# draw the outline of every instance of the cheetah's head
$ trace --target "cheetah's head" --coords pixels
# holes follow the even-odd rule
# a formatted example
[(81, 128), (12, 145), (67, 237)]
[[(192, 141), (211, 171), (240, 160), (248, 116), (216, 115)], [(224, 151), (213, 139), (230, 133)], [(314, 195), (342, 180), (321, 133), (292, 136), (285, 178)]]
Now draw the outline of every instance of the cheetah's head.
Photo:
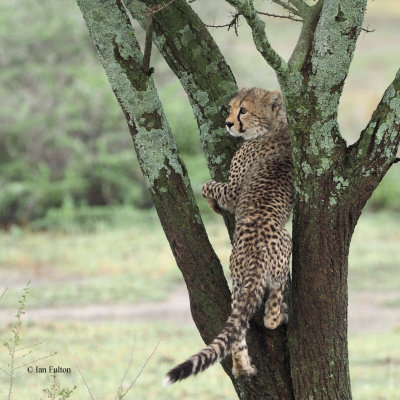
[(275, 91), (268, 91), (258, 88), (243, 88), (231, 100), (229, 104), (230, 113), (225, 123), (227, 130), (232, 136), (245, 138), (243, 140), (249, 140), (276, 131), (277, 127), (286, 124), (286, 115), (283, 104), (281, 92)]

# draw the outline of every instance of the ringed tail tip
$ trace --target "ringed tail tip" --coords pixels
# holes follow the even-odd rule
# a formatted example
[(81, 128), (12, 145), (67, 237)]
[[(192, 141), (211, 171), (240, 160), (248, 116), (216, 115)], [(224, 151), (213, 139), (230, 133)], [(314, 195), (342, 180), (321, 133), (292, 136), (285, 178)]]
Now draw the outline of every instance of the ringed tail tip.
[(163, 387), (166, 387), (176, 382), (186, 378), (191, 375), (196, 373), (193, 369), (193, 363), (191, 360), (187, 360), (169, 371), (164, 378), (163, 383)]

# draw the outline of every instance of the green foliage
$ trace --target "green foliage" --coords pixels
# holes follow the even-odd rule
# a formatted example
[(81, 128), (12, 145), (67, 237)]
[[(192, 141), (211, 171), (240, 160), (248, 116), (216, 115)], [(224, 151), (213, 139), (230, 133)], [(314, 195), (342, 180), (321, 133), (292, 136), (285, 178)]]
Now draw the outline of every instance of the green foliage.
[(51, 375), (51, 376), (53, 380), (52, 384), (49, 387), (42, 390), (46, 397), (41, 397), (40, 400), (65, 400), (70, 399), (76, 387), (75, 385), (72, 389), (60, 387), (62, 386), (60, 384), (55, 373)]
[[(14, 223), (23, 225), (32, 220), (47, 218), (55, 209), (82, 206), (127, 204), (146, 209), (152, 204), (142, 179), (125, 119), (108, 83), (75, 2), (65, 2), (61, 4), (55, 0), (28, 0), (22, 3), (11, 0), (5, 0), (0, 3), (0, 66), (2, 70), (0, 79), (0, 226), (8, 226)], [(163, 96), (166, 106), (166, 112), (176, 133), (176, 139), (181, 151), (193, 154), (199, 151), (200, 146), (196, 127), (190, 107), (176, 81), (165, 86)]]
[[(21, 2), (14, 0), (2, 0), (0, 4), (0, 160), (0, 227), (16, 223), (23, 225), (33, 220), (37, 221), (35, 226), (44, 228), (62, 225), (73, 209), (78, 210), (75, 214), (91, 227), (94, 216), (100, 214), (97, 209), (90, 217), (86, 206), (123, 204), (142, 208), (151, 207), (151, 201), (143, 182), (124, 117), (109, 86), (105, 73), (101, 67), (79, 10), (74, 0), (60, 3), (56, 0), (28, 0)], [(185, 158), (195, 193), (200, 194), (201, 185), (209, 176), (200, 149), (198, 130), (185, 94), (176, 79), (172, 80), (170, 71), (155, 51), (152, 59), (161, 99), (179, 150)], [(395, 164), (374, 193), (369, 205), (374, 210), (385, 208), (400, 211), (399, 166)], [(275, 87), (276, 83), (266, 71), (248, 79), (246, 72), (254, 67), (255, 58), (243, 44), (250, 39), (244, 34), (238, 38), (246, 56), (230, 60), (243, 84)], [(273, 36), (280, 40), (285, 53), (289, 54), (290, 35), (272, 20), (268, 28)], [(354, 60), (358, 70), (368, 70), (368, 59), (374, 66), (383, 54), (369, 51), (362, 63)], [(347, 105), (343, 113), (347, 118), (343, 124), (349, 131), (349, 124), (356, 117), (366, 121)], [(352, 102), (365, 88), (365, 79), (361, 76), (351, 91)], [(221, 9), (215, 10), (209, 9), (209, 18), (217, 11), (221, 19), (226, 13)], [(352, 132), (358, 131), (357, 127), (350, 126)], [(229, 34), (222, 40), (229, 43)]]
[[(22, 376), (21, 369), (46, 358), (53, 357), (56, 353), (49, 354), (40, 358), (32, 359), (30, 356), (32, 352), (31, 348), (38, 345), (39, 343), (28, 345), (20, 346), (22, 340), (21, 336), (22, 322), (22, 316), (24, 315), (27, 302), (27, 296), (30, 292), (30, 283), (29, 281), (24, 289), (18, 302), (17, 312), (15, 316), (16, 320), (11, 326), (11, 339), (7, 341), (3, 341), (3, 345), (7, 349), (8, 355), (8, 361), (3, 363), (7, 366), (7, 370), (2, 368), (0, 370), (5, 377), (1, 377), (3, 381), (7, 383), (8, 387), (7, 389), (8, 393), (7, 400), (14, 399), (13, 390), (16, 380)], [(57, 400), (64, 400), (69, 397), (51, 397)], [(66, 391), (59, 386), (59, 392), (68, 393), (68, 390)], [(6, 289), (0, 297), (1, 300), (6, 291)]]
[(21, 297), (18, 301), (19, 307), (18, 305), (16, 316), (15, 314), (16, 321), (11, 330), (12, 335), (11, 340), (7, 341), (3, 343), (7, 349), (10, 357), (10, 361), (8, 365), (11, 369), (13, 368), (14, 356), (16, 349), (21, 342), (20, 334), (22, 323), (22, 316), (25, 312), (24, 311), (26, 304), (27, 296), (30, 292), (30, 281), (27, 285), (23, 290)]
[(30, 224), (31, 230), (49, 230), (68, 233), (79, 232), (94, 232), (105, 227), (122, 226), (126, 226), (136, 223), (135, 214), (130, 208), (121, 206), (116, 207), (114, 206), (75, 206), (72, 200), (67, 199), (60, 208), (53, 208), (49, 210), (43, 218), (40, 218)]
[(27, 0), (24, 4), (10, 0), (6, 0), (0, 4), (0, 45), (2, 73), (0, 77), (0, 225), (22, 224), (45, 215), (49, 209), (60, 207), (66, 202), (71, 202), (75, 205), (132, 204), (149, 205), (144, 189), (124, 117), (113, 95), (90, 42), (80, 14), (74, 2), (60, 3), (54, 0)]
[[(193, 116), (192, 110), (189, 104), (186, 96), (177, 80), (163, 87), (160, 91), (160, 97), (162, 101), (164, 110), (178, 148), (181, 153), (192, 156), (195, 155), (199, 156), (201, 152), (200, 138), (198, 133), (198, 129)], [(205, 170), (207, 174), (207, 168)]]

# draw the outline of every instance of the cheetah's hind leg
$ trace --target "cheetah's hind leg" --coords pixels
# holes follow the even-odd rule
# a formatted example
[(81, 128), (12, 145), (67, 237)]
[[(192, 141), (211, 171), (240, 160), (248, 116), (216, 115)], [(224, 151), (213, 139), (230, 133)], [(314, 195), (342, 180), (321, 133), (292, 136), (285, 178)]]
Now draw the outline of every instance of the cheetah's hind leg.
[(247, 345), (245, 338), (244, 338), (239, 342), (235, 343), (232, 350), (232, 358), (233, 364), (232, 373), (234, 376), (236, 378), (242, 375), (251, 376), (255, 375), (257, 371), (255, 366), (251, 364), (251, 360), (248, 354), (248, 350)]
[(288, 319), (287, 310), (287, 305), (283, 301), (283, 290), (271, 290), (271, 291), (265, 305), (264, 322), (265, 327), (269, 329), (273, 329), (277, 328), (281, 323), (287, 323)]

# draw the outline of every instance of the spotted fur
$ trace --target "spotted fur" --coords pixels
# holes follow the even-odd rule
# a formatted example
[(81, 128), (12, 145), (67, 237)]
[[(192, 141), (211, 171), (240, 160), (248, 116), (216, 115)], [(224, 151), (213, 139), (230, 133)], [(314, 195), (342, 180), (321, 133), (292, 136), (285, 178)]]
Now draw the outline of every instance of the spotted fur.
[(232, 159), (228, 184), (211, 181), (204, 184), (202, 193), (213, 210), (219, 213), (223, 208), (235, 214), (236, 223), (230, 265), (233, 284), (232, 291), (232, 310), (224, 328), (209, 346), (168, 372), (165, 383), (169, 384), (200, 372), (232, 353), (234, 376), (245, 375), (249, 376), (257, 373), (248, 355), (246, 336), (249, 321), (263, 300), (266, 288), (270, 289), (269, 297), (265, 305), (264, 323), (267, 328), (274, 329), (287, 320), (287, 306), (282, 302), (284, 289), (289, 269), (289, 259), (292, 247), (290, 236), (285, 228), (291, 210), (293, 199), (293, 170), (290, 141), (281, 93), (255, 88), (241, 90), (230, 102), (230, 113), (226, 121), (227, 130), (233, 136), (243, 137), (245, 141)]

